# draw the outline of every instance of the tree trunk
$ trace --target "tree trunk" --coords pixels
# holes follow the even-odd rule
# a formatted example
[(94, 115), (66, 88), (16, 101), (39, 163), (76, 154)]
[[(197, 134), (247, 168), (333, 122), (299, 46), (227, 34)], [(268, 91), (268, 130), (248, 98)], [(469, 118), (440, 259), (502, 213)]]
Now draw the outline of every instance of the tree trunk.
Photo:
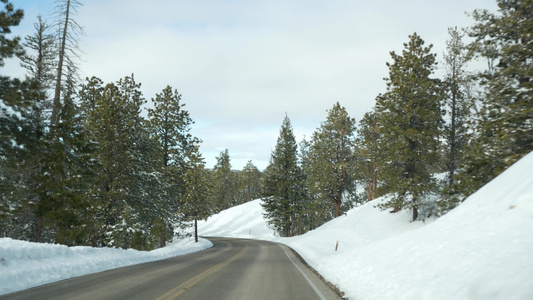
[(57, 124), (59, 118), (60, 102), (61, 83), (63, 62), (64, 58), (66, 43), (67, 30), (68, 26), (70, 5), (70, 0), (67, 1), (65, 20), (61, 42), (61, 49), (60, 47), (58, 66), (56, 84), (54, 97), (53, 104), (51, 119), (51, 131), (53, 131), (53, 125)]
[(374, 178), (372, 167), (373, 169), (373, 165), (370, 165), (369, 168), (369, 177), (367, 180), (367, 201), (369, 201), (373, 200), (373, 176)]
[(34, 231), (33, 242), (39, 243), (40, 241), (41, 243), (43, 224), (43, 218), (41, 217), (37, 217), (35, 221), (35, 229)]
[(376, 198), (377, 182), (377, 167), (375, 163), (373, 165), (373, 171), (372, 178), (373, 182), (372, 189), (372, 200)]
[(197, 221), (197, 217), (194, 218), (195, 235), (195, 242), (198, 242), (198, 228)]
[(453, 186), (454, 182), (454, 175), (457, 163), (457, 151), (456, 130), (457, 132), (456, 123), (457, 118), (456, 113), (457, 107), (456, 109), (457, 103), (457, 87), (455, 81), (452, 90), (452, 96), (451, 115), (450, 142), (450, 149), (448, 167), (449, 174), (448, 183), (449, 187)]
[(342, 198), (342, 191), (338, 193), (337, 198), (333, 198), (334, 206), (335, 204), (336, 213), (335, 217), (339, 217), (340, 215), (340, 210)]
[(160, 238), (160, 248), (161, 248), (165, 247), (166, 243), (166, 227), (163, 221), (163, 228)]
[(413, 206), (413, 217), (412, 221), (416, 221), (418, 217), (418, 210), (417, 206)]
[(416, 204), (418, 201), (418, 196), (413, 196), (413, 206), (412, 217), (413, 217), (412, 221), (416, 221), (418, 217), (418, 205)]

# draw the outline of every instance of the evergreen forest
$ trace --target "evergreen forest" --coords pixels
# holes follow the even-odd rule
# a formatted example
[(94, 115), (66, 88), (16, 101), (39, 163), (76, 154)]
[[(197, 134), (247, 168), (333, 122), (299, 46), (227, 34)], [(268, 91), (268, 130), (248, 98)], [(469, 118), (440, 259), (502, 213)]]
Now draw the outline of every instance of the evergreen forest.
[[(440, 58), (418, 33), (407, 36), (401, 52), (391, 51), (387, 66), (386, 89), (376, 96), (374, 108), (356, 121), (338, 101), (326, 113), (310, 138), (297, 141), (289, 116), (285, 114), (267, 169), (259, 170), (250, 159), (242, 170), (233, 170), (228, 148), (220, 153), (213, 168), (208, 169), (201, 152), (201, 138), (192, 135), (193, 120), (177, 88), (167, 85), (149, 99), (145, 98), (133, 73), (107, 83), (96, 76), (80, 79), (78, 65), (82, 51), (77, 44), (84, 31), (76, 21), (77, 8), (82, 5), (81, 0), (58, 0), (54, 20), (36, 19), (33, 35), (14, 37), (10, 31), (20, 23), (25, 14), (9, 0), (0, 0), (0, 70), (8, 59), (18, 59), (26, 72), (25, 78), (15, 78), (0, 71), (0, 236), (29, 241), (146, 250), (162, 247), (199, 221), (227, 208), (260, 198), (269, 224), (281, 236), (295, 236), (314, 229), (354, 207), (383, 196), (387, 199), (379, 207), (391, 213), (408, 210), (414, 222), (445, 214), (533, 149), (533, 0), (496, 0), (499, 10), (494, 13), (481, 9), (471, 12), (472, 26), (462, 29), (450, 26), (444, 55)], [(480, 70), (471, 68), (475, 64), (485, 66)], [(153, 105), (142, 113), (148, 101)]]

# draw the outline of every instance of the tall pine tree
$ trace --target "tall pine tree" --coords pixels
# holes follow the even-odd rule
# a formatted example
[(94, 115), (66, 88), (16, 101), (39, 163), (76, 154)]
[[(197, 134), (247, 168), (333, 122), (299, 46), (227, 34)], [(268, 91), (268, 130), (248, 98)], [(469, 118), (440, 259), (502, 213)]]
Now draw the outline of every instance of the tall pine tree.
[(469, 46), (472, 56), (487, 59), (490, 68), (479, 74), (480, 84), (484, 91), (481, 115), (476, 138), (468, 146), (468, 160), (462, 176), (465, 182), (464, 190), (467, 195), (473, 192), (498, 175), (506, 168), (528, 153), (533, 150), (533, 60), (533, 38), (531, 34), (533, 27), (533, 2), (528, 0), (497, 0), (498, 8), (498, 14), (491, 13), (486, 10), (475, 10), (472, 15), (476, 23), (469, 29), (468, 33), (474, 40)]
[(261, 194), (261, 173), (250, 159), (239, 174), (238, 178), (240, 197), (242, 203), (248, 202), (252, 200), (260, 198)]
[(435, 182), (431, 174), (438, 159), (439, 139), (441, 135), (442, 119), (440, 107), (443, 96), (437, 80), (430, 77), (436, 68), (436, 55), (431, 53), (432, 46), (425, 47), (422, 39), (415, 33), (409, 37), (409, 42), (404, 44), (404, 49), (400, 55), (391, 51), (392, 63), (387, 63), (389, 70), (389, 76), (386, 80), (387, 86), (387, 92), (377, 97), (376, 109), (381, 135), (380, 158), (385, 169), (381, 172), (384, 192), (393, 194), (392, 198), (381, 207), (392, 208), (394, 212), (404, 209), (412, 210), (412, 220), (417, 220), (424, 198), (435, 186)]
[[(177, 90), (173, 90), (171, 86), (167, 86), (151, 100), (155, 108), (148, 108), (148, 130), (157, 145), (155, 152), (154, 162), (159, 173), (159, 180), (164, 188), (164, 201), (176, 211), (185, 192), (186, 194), (184, 179), (188, 161), (200, 142), (197, 138), (193, 137), (190, 132), (193, 121), (188, 112), (184, 108), (185, 104), (181, 100), (182, 97)], [(172, 228), (174, 222), (171, 218), (167, 220), (161, 219), (158, 221), (160, 240), (160, 245), (163, 246), (168, 239), (172, 238), (173, 231)]]
[(349, 116), (345, 108), (337, 102), (328, 113), (327, 119), (321, 125), (314, 134), (309, 154), (311, 161), (311, 166), (309, 175), (310, 187), (311, 191), (317, 194), (334, 205), (335, 217), (340, 216), (342, 203), (349, 204), (355, 199), (355, 158), (354, 154), (355, 140), (355, 120)]
[(265, 215), (270, 225), (281, 236), (289, 237), (294, 235), (299, 211), (298, 207), (303, 198), (303, 175), (297, 159), (297, 145), (290, 120), (287, 115), (283, 121), (277, 143), (275, 148), (271, 155), (271, 160), (265, 172), (265, 181), (264, 194), (265, 198), (262, 205), (265, 210)]
[(367, 201), (370, 201), (378, 197), (377, 191), (379, 167), (378, 164), (380, 130), (379, 130), (377, 117), (374, 112), (367, 112), (361, 120), (357, 133), (357, 144), (358, 146), (356, 150), (358, 174), (366, 186)]
[(231, 161), (228, 149), (224, 149), (217, 158), (216, 156), (217, 162), (213, 168), (212, 177), (212, 186), (211, 201), (218, 211), (229, 208), (235, 205), (237, 190), (237, 178), (235, 173), (231, 169)]
[(198, 227), (197, 220), (206, 219), (212, 213), (212, 207), (209, 201), (210, 185), (208, 178), (208, 174), (205, 168), (205, 163), (197, 147), (194, 147), (190, 157), (187, 162), (187, 168), (184, 176), (185, 188), (182, 204), (179, 211), (184, 214), (186, 219), (194, 222), (194, 230), (195, 242), (198, 242)]

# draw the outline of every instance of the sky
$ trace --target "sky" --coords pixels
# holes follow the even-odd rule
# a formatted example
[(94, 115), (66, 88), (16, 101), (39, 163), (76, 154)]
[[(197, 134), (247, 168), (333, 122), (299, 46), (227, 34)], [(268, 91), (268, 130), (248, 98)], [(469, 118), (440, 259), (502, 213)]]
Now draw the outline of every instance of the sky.
[[(391, 62), (390, 51), (401, 52), (410, 35), (416, 32), (429, 44), (433, 44), (433, 51), (441, 62), (449, 27), (463, 28), (473, 24), (473, 19), (465, 13), (478, 9), (496, 10), (496, 0), (273, 0), (269, 1), (247, 0), (80, 0), (82, 4), (74, 18), (84, 29), (86, 35), (78, 37), (82, 53), (80, 65), (82, 78), (96, 76), (109, 83), (133, 74), (148, 102), (169, 85), (180, 93), (185, 107), (195, 122), (191, 133), (203, 141), (200, 148), (208, 168), (212, 168), (221, 152), (228, 148), (233, 169), (241, 169), (250, 159), (261, 171), (267, 166), (285, 115), (290, 118), (297, 143), (305, 137), (308, 141), (335, 103), (339, 102), (357, 122), (373, 108), (376, 96), (386, 91), (384, 78), (388, 76), (387, 62)], [(33, 24), (39, 14), (52, 23), (55, 0), (13, 0), (15, 7), (25, 10), (25, 17), (20, 26), (13, 28), (13, 34), (23, 37), (34, 33)], [(12, 76), (24, 74), (14, 61), (1, 70)]]

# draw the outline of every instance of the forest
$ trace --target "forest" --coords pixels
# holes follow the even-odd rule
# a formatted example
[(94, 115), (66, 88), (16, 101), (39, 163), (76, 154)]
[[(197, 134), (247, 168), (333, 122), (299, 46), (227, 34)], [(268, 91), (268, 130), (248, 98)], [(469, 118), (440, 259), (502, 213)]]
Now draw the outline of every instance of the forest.
[[(412, 222), (445, 214), (482, 186), (533, 149), (533, 2), (527, 0), (497, 1), (499, 10), (495, 13), (480, 9), (471, 12), (472, 26), (462, 29), (450, 26), (445, 55), (441, 61), (418, 33), (408, 36), (401, 53), (391, 51), (385, 90), (376, 96), (374, 108), (357, 122), (339, 102), (335, 103), (311, 137), (297, 144), (289, 116), (285, 115), (268, 167), (260, 171), (250, 160), (242, 170), (233, 170), (228, 149), (221, 152), (214, 167), (208, 170), (200, 149), (201, 139), (190, 134), (194, 123), (177, 88), (167, 85), (151, 99), (145, 99), (133, 74), (108, 83), (95, 76), (81, 80), (78, 73), (79, 48), (77, 42), (82, 29), (75, 20), (75, 11), (82, 4), (75, 0), (58, 0), (56, 20), (51, 23), (40, 17), (35, 21), (33, 34), (22, 38), (10, 36), (11, 29), (22, 21), (25, 13), (7, 0), (0, 0), (0, 69), (6, 60), (17, 58), (26, 72), (25, 78), (13, 78), (7, 74), (0, 74), (0, 236), (29, 241), (146, 250), (162, 247), (197, 221), (227, 208), (262, 197), (266, 220), (280, 236), (295, 236), (314, 229), (358, 205), (382, 196), (388, 197), (381, 208), (392, 213), (407, 209), (412, 215)], [(474, 62), (482, 62), (483, 70), (471, 70)], [(143, 117), (142, 110), (149, 100), (153, 105)], [(444, 76), (436, 76), (437, 67), (445, 70)], [(54, 32), (52, 25), (63, 29)]]

